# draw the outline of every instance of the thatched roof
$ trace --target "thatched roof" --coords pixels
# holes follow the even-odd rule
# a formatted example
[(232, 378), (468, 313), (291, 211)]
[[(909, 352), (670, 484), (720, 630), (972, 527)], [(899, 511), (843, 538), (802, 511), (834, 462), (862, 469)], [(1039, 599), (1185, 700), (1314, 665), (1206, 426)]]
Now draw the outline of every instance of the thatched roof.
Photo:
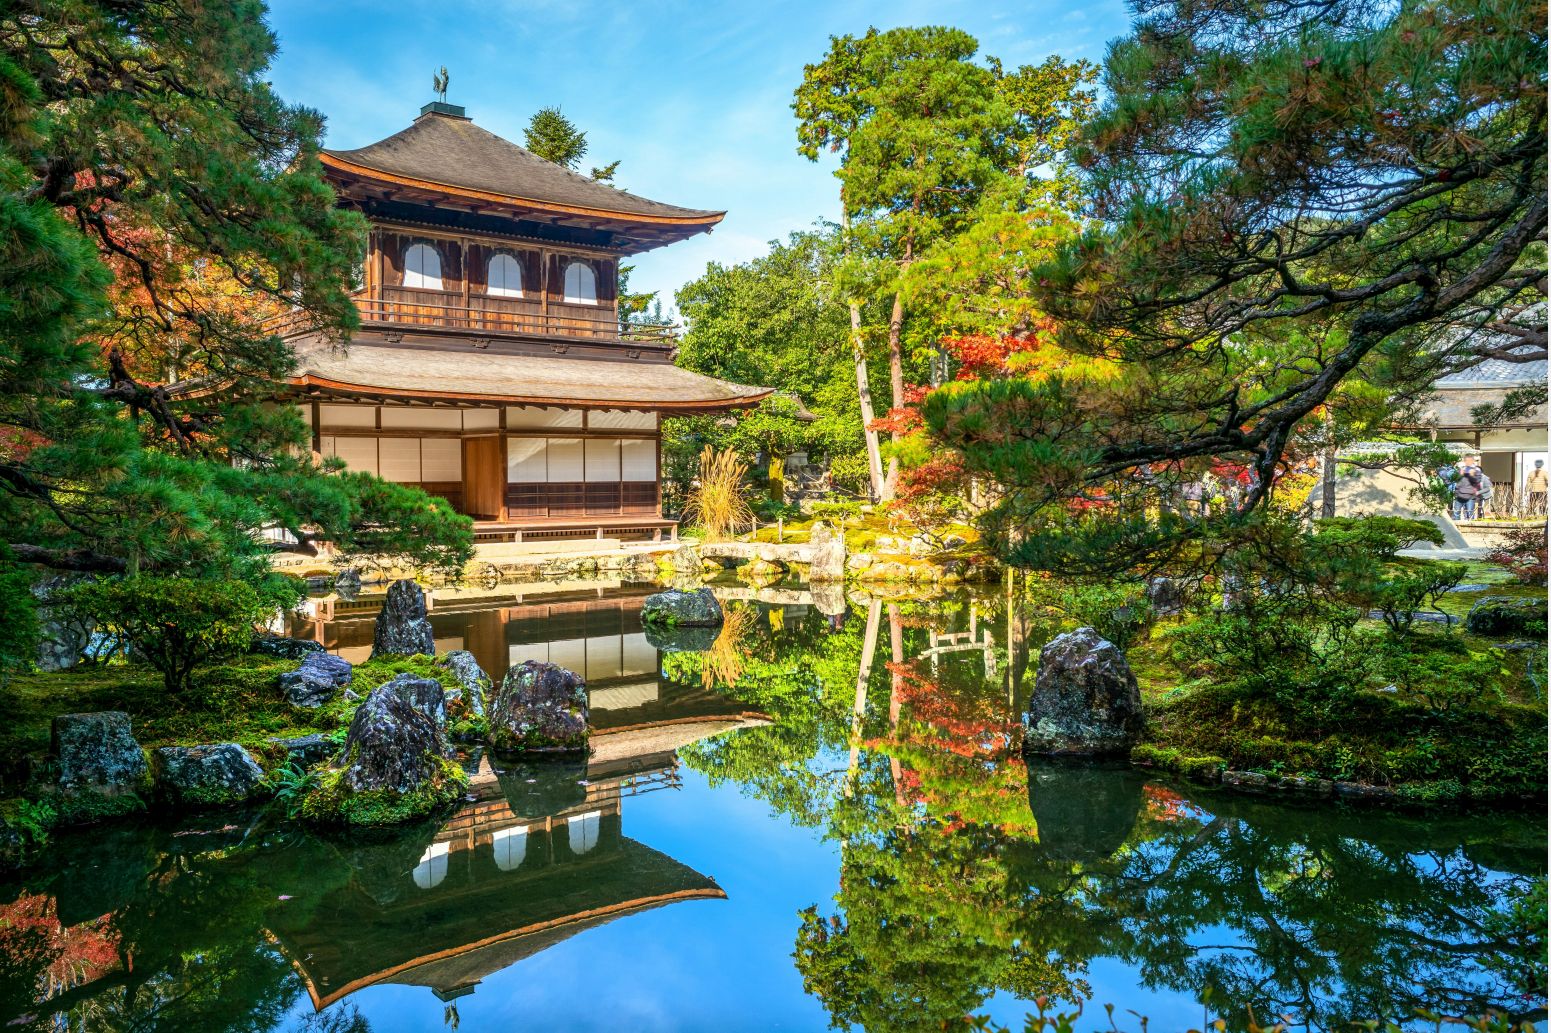
[(679, 412), (712, 412), (755, 405), (770, 393), (769, 389), (731, 383), (680, 368), (655, 356), (602, 358), (525, 354), (471, 348), (456, 350), (408, 343), (370, 343), (357, 340), (344, 349), (317, 344), (300, 352), (297, 371), (288, 381), (294, 385), (327, 393), (395, 398), (606, 408), (630, 408)]

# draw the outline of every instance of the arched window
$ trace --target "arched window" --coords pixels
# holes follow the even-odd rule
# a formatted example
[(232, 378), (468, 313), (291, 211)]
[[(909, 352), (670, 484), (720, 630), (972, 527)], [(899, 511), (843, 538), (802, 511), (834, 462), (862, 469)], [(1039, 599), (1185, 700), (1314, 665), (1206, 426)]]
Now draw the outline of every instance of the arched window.
[(425, 243), (415, 243), (406, 250), (404, 262), (404, 286), (413, 288), (442, 289), (441, 259), (438, 252), (433, 245)]
[(597, 302), (597, 290), (596, 275), (589, 263), (574, 260), (566, 266), (564, 278), (564, 301), (568, 303), (593, 304)]
[(495, 863), (501, 871), (512, 871), (521, 866), (526, 855), (528, 829), (525, 825), (496, 831), (492, 836), (492, 846)]
[(520, 265), (513, 256), (503, 253), (498, 253), (491, 258), (487, 268), (487, 277), (486, 294), (498, 296), (520, 297), (522, 293), (522, 279)]
[(573, 816), (568, 819), (568, 842), (571, 852), (576, 855), (585, 854), (595, 847), (598, 841), (601, 811), (592, 811)]
[(448, 865), (449, 842), (432, 843), (424, 852), (419, 862), (412, 873), (413, 880), (420, 889), (430, 889), (440, 884), (446, 877)]

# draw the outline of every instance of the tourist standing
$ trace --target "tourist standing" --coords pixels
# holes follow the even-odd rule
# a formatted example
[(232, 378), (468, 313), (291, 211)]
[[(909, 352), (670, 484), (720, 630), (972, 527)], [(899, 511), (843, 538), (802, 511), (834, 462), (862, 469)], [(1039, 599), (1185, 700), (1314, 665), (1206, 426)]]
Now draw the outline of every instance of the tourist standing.
[(1547, 515), (1548, 477), (1543, 460), (1535, 460), (1533, 468), (1526, 477), (1525, 486), (1528, 498), (1528, 515)]
[(1473, 520), (1480, 488), (1480, 473), (1472, 467), (1466, 466), (1453, 484), (1453, 504), (1451, 508), (1452, 515), (1455, 520)]

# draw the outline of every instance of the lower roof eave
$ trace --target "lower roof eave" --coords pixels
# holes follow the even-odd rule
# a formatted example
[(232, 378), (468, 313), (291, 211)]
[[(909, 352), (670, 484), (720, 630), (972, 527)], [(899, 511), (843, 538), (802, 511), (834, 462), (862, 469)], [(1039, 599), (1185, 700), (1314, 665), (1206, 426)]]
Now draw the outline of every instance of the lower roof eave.
[(287, 378), (285, 382), (306, 396), (327, 395), (342, 399), (368, 399), (379, 402), (388, 401), (485, 405), (523, 405), (578, 409), (597, 409), (651, 411), (677, 415), (711, 414), (755, 407), (772, 394), (775, 389), (763, 389), (751, 394), (719, 399), (666, 400), (554, 397), (537, 394), (485, 393), (458, 392), (432, 389), (405, 389), (355, 384), (306, 374)]

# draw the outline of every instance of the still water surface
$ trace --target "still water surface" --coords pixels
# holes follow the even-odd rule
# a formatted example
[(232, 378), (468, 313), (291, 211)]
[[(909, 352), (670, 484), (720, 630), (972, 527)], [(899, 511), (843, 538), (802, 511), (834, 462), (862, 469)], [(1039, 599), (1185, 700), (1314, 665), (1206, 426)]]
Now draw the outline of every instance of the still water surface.
[[(895, 604), (780, 588), (734, 606), (722, 633), (647, 636), (638, 619), (648, 587), (543, 587), (479, 599), (445, 593), (433, 610), (439, 649), (470, 648), (497, 680), (509, 662), (544, 658), (586, 674), (597, 734), (587, 762), (509, 765), (474, 755), (470, 798), (452, 817), (374, 842), (337, 842), (282, 827), (266, 816), (225, 814), (171, 827), (98, 829), (62, 838), (47, 864), (0, 891), (0, 1029), (336, 1031), (501, 1030), (929, 1030), (980, 1013), (1018, 1029), (1035, 996), (1091, 1009), (1083, 1028), (1107, 1028), (1102, 1003), (1148, 1015), (1153, 1030), (1197, 1028), (1229, 1000), (1318, 1029), (1345, 1028), (1348, 1020), (1499, 1007), (1533, 1019), (1544, 1015), (1544, 965), (1517, 947), (1516, 906), (1545, 881), (1545, 823), (1507, 814), (1427, 818), (1252, 800), (1106, 768), (1026, 767), (1017, 754), (1018, 707), (1039, 645), (1060, 629), (1045, 616), (995, 597)], [(304, 631), (352, 660), (369, 653), (373, 601), (326, 606)]]

